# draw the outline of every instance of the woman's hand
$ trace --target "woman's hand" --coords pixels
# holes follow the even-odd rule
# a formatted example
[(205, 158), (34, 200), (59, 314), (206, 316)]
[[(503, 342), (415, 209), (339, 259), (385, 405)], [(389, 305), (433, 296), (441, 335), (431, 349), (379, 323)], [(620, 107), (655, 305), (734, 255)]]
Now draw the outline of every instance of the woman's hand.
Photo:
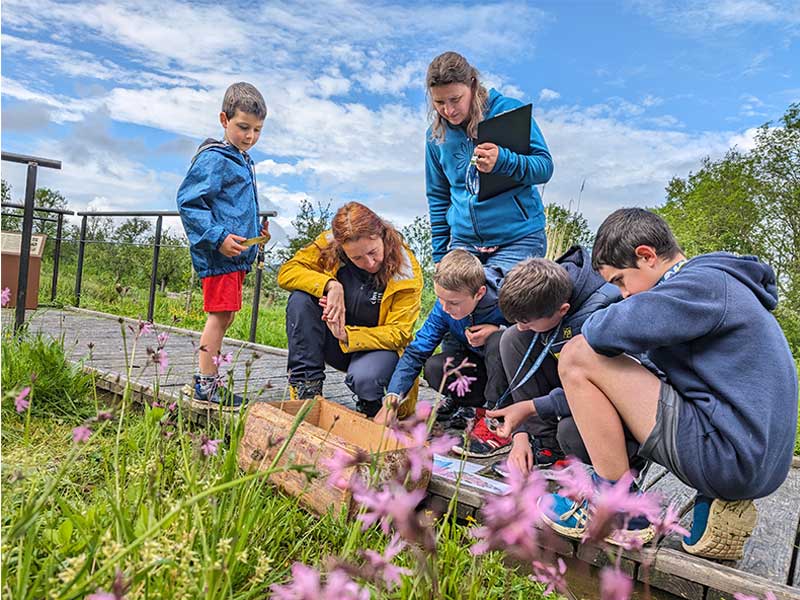
[(512, 447), (507, 462), (508, 467), (515, 470), (524, 475), (528, 474), (534, 466), (534, 462), (532, 450), (528, 434), (524, 432), (519, 432), (513, 436)]
[(345, 310), (344, 290), (342, 284), (336, 280), (332, 279), (327, 282), (324, 290), (326, 294), (319, 302), (323, 309), (322, 320), (328, 323), (332, 322), (338, 323), (341, 328), (344, 328), (345, 320)]
[(337, 321), (327, 320), (326, 324), (333, 335), (336, 339), (340, 340), (343, 344), (348, 345), (349, 341), (349, 338), (344, 324)]
[(239, 242), (245, 241), (247, 238), (233, 234), (228, 234), (219, 247), (220, 254), (221, 253), (227, 257), (232, 257), (239, 256), (243, 251), (247, 249), (246, 247), (239, 244)]
[(492, 324), (480, 324), (467, 328), (465, 331), (465, 335), (468, 343), (473, 347), (479, 347), (483, 346), (490, 335), (499, 330), (499, 326)]
[(476, 165), (479, 172), (490, 173), (494, 168), (498, 158), (499, 152), (498, 145), (491, 143), (482, 143), (475, 148), (474, 153), (477, 159)]
[(524, 400), (498, 410), (486, 410), (486, 416), (491, 418), (504, 419), (495, 432), (499, 437), (510, 437), (513, 431), (517, 429), (519, 425), (529, 417), (536, 414), (536, 410), (532, 400)]

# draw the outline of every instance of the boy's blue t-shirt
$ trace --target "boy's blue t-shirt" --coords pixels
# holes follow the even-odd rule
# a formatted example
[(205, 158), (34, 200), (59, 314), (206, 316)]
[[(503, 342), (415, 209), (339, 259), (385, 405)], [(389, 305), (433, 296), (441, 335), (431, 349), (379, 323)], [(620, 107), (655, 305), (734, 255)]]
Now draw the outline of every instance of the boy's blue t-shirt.
[(791, 463), (797, 425), (798, 387), (796, 367), (785, 336), (771, 312), (778, 301), (774, 270), (754, 257), (743, 257), (721, 252), (699, 256), (688, 261), (675, 275), (653, 288), (593, 314), (583, 325), (583, 337), (596, 352), (609, 356), (645, 353), (665, 374), (667, 380), (685, 401), (678, 419), (678, 448), (702, 448), (697, 455), (678, 457), (687, 478), (713, 486), (716, 496), (724, 499), (755, 498), (770, 494), (784, 481)]
[(469, 345), (464, 331), (473, 325), (488, 324), (503, 326), (508, 325), (499, 308), (498, 301), (498, 293), (504, 277), (503, 271), (497, 267), (485, 266), (486, 282), (486, 293), (469, 316), (460, 320), (453, 319), (443, 309), (438, 299), (431, 312), (411, 343), (405, 350), (397, 365), (386, 391), (403, 396), (410, 390), (426, 361), (449, 332), (462, 347), (479, 356), (483, 356), (484, 347), (475, 348)]
[(217, 250), (228, 235), (233, 234), (249, 238), (259, 236), (260, 230), (258, 202), (254, 166), (249, 156), (230, 144), (208, 139), (201, 145), (177, 193), (177, 206), (190, 246), (190, 253), (194, 269), (200, 278), (240, 271), (249, 272), (257, 253), (257, 249), (254, 245), (235, 257), (227, 257)]

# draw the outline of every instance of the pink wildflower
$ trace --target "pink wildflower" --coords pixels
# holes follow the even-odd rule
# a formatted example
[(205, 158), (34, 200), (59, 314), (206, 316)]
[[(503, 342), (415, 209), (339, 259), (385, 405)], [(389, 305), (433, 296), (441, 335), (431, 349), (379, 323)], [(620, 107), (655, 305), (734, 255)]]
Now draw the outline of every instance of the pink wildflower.
[(92, 432), (90, 428), (86, 425), (83, 425), (76, 427), (72, 430), (73, 438), (73, 443), (83, 443), (88, 441), (91, 436)]
[(157, 369), (159, 374), (163, 374), (166, 370), (168, 366), (168, 356), (166, 352), (162, 347), (154, 351), (151, 357), (155, 365), (156, 363)]
[(648, 519), (651, 523), (660, 520), (660, 505), (655, 494), (650, 494), (632, 491), (630, 487), (634, 477), (629, 472), (624, 475), (613, 485), (600, 485), (591, 504), (592, 513), (587, 530), (586, 540), (603, 540), (617, 524), (619, 514), (623, 514), (626, 518), (642, 516)]
[(425, 401), (418, 401), (415, 408), (415, 414), (416, 418), (422, 421), (427, 421), (432, 411), (432, 403)]
[(223, 354), (219, 354), (211, 358), (214, 364), (218, 368), (232, 363), (233, 357), (232, 353), (230, 352)]
[(3, 308), (10, 302), (11, 296), (11, 291), (9, 287), (5, 287), (0, 294), (0, 304)]
[(680, 525), (680, 515), (675, 506), (671, 504), (667, 508), (663, 517), (654, 522), (655, 528), (655, 535), (657, 539), (672, 533), (677, 533), (683, 536), (688, 536), (689, 532), (685, 528)]
[(537, 555), (539, 530), (542, 515), (538, 500), (547, 493), (547, 482), (537, 470), (526, 475), (512, 469), (508, 477), (509, 490), (507, 494), (488, 497), (482, 510), (483, 518), (483, 526), (472, 530), (471, 534), (480, 541), (470, 549), (475, 556), (496, 549), (506, 550), (517, 557), (527, 559)]
[(99, 411), (96, 416), (95, 419), (100, 422), (113, 420), (113, 415), (114, 414), (109, 411)]
[[(756, 596), (754, 596), (741, 593), (734, 593), (734, 600), (761, 600)], [(773, 592), (767, 591), (766, 595), (764, 596), (764, 600), (776, 600), (776, 597)]]
[(463, 397), (470, 390), (471, 384), (477, 380), (477, 378), (459, 374), (452, 383), (447, 386), (449, 390), (455, 392), (456, 396)]
[(164, 332), (157, 334), (157, 338), (158, 346), (159, 348), (163, 348), (166, 344), (169, 338), (169, 333), (165, 332)]
[(349, 485), (352, 471), (347, 471), (359, 463), (368, 462), (369, 458), (366, 454), (360, 454), (355, 456), (341, 449), (337, 449), (332, 458), (321, 460), (321, 466), (329, 472), (327, 483), (329, 486), (341, 489), (346, 489)]
[(357, 517), (363, 524), (365, 530), (374, 523), (380, 523), (381, 529), (388, 535), (392, 525), (403, 538), (412, 541), (418, 538), (419, 523), (415, 510), (417, 506), (426, 495), (426, 490), (416, 489), (409, 492), (399, 482), (391, 481), (378, 490), (363, 487), (359, 480), (355, 480), (351, 486), (353, 498), (367, 510)]
[(567, 465), (564, 469), (554, 472), (553, 478), (561, 487), (559, 494), (579, 502), (585, 499), (591, 498), (594, 493), (595, 486), (589, 473), (588, 473), (584, 464), (576, 458), (570, 457), (567, 461)]
[(273, 584), (270, 588), (274, 597), (278, 600), (317, 600), (321, 598), (321, 592), (320, 575), (318, 571), (299, 562), (295, 562), (292, 566), (292, 581), (286, 585), (281, 585)]
[(116, 600), (116, 596), (113, 593), (107, 592), (99, 588), (96, 592), (87, 596), (85, 600)]
[(138, 321), (138, 332), (137, 337), (143, 335), (152, 333), (153, 329), (153, 323), (146, 321)]
[(601, 580), (601, 600), (628, 600), (632, 592), (633, 584), (631, 579), (617, 568), (607, 567), (602, 569), (600, 576)]
[(543, 595), (548, 595), (553, 592), (565, 593), (568, 588), (566, 582), (565, 575), (567, 568), (566, 564), (562, 558), (558, 558), (557, 565), (549, 564), (545, 564), (538, 561), (533, 561), (534, 577), (538, 582), (548, 584)]
[(18, 413), (22, 413), (26, 411), (30, 407), (30, 402), (27, 398), (31, 390), (30, 386), (25, 386), (18, 395), (15, 400), (15, 408)]
[(401, 583), (401, 575), (410, 575), (412, 572), (408, 569), (397, 566), (391, 563), (395, 557), (404, 549), (405, 543), (395, 534), (382, 555), (370, 549), (363, 552), (365, 556), (378, 577), (380, 577), (388, 589), (392, 589)]
[(326, 584), (321, 597), (322, 600), (370, 600), (371, 596), (369, 590), (363, 588), (353, 581), (347, 573), (342, 570), (338, 569), (328, 574)]
[(211, 439), (204, 435), (203, 435), (201, 439), (200, 450), (203, 455), (207, 457), (213, 455), (217, 455), (218, 450), (218, 446), (222, 440), (218, 439)]

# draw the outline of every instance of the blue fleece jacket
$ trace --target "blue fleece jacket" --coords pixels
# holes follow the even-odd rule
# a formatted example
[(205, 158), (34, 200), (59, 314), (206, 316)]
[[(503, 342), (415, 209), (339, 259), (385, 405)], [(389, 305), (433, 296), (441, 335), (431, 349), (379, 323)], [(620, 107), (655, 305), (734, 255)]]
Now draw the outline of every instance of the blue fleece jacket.
[(249, 238), (258, 236), (260, 232), (255, 172), (253, 162), (248, 155), (230, 144), (207, 139), (199, 148), (177, 193), (177, 205), (190, 246), (190, 253), (194, 269), (200, 278), (238, 271), (249, 272), (257, 253), (257, 247), (251, 247), (236, 257), (226, 257), (218, 249), (229, 233)]
[[(621, 300), (621, 296), (617, 287), (606, 282), (591, 266), (591, 258), (587, 250), (580, 246), (574, 246), (555, 261), (566, 269), (573, 283), (573, 290), (569, 299), (570, 309), (564, 317), (557, 331), (544, 334), (548, 339), (552, 335), (556, 336), (551, 349), (552, 354), (557, 355), (565, 344), (580, 333), (585, 322), (593, 313)], [(559, 386), (551, 390), (548, 394), (533, 399), (538, 416), (544, 419), (563, 418), (571, 414), (563, 389)], [(535, 361), (536, 355), (528, 360), (529, 365)], [(527, 372), (523, 366), (520, 378)], [(519, 430), (526, 430), (525, 423)]]
[(426, 361), (433, 353), (448, 331), (461, 346), (478, 355), (483, 357), (484, 347), (471, 347), (466, 339), (465, 330), (473, 325), (490, 324), (501, 326), (508, 325), (499, 308), (498, 301), (498, 293), (504, 277), (503, 271), (497, 267), (485, 266), (486, 282), (486, 292), (470, 315), (457, 321), (446, 313), (438, 300), (410, 345), (406, 348), (397, 365), (387, 388), (387, 392), (403, 396), (410, 390)]
[(583, 335), (594, 351), (606, 355), (647, 353), (684, 400), (678, 421), (679, 463), (690, 483), (705, 494), (725, 499), (759, 498), (770, 494), (784, 481), (791, 463), (797, 422), (798, 383), (795, 365), (786, 339), (771, 312), (778, 302), (774, 270), (754, 257), (741, 257), (726, 253), (714, 253), (690, 259), (675, 275), (650, 290), (634, 295), (591, 316), (583, 326)]
[[(548, 182), (553, 172), (553, 161), (538, 125), (531, 119), (530, 155), (520, 155), (501, 147), (492, 173), (508, 176), (519, 182), (518, 186), (497, 196), (480, 201), (466, 191), (465, 180), (466, 171), (475, 146), (462, 127), (445, 124), (445, 139), (441, 142), (431, 140), (432, 127), (428, 129), (426, 137), (426, 183), (432, 233), (433, 259), (437, 263), (447, 252), (452, 242), (473, 246), (503, 246), (544, 228), (545, 220), (541, 197), (534, 186)], [(519, 100), (505, 97), (491, 88), (487, 101), (486, 119), (523, 105)]]

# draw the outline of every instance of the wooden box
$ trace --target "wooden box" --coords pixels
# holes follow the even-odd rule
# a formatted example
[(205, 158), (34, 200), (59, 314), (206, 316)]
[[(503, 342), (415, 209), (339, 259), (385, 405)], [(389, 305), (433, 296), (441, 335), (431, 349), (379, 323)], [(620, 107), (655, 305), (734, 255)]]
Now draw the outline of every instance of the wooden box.
[[(353, 456), (360, 450), (376, 457), (379, 465), (378, 480), (385, 481), (395, 476), (405, 465), (406, 446), (391, 436), (389, 430), (356, 412), (318, 396), (314, 405), (298, 428), (278, 465), (313, 465), (321, 476), (310, 481), (303, 473), (293, 470), (272, 474), (269, 480), (291, 495), (298, 496), (304, 505), (321, 515), (332, 508), (334, 515), (346, 507), (350, 515), (354, 515), (358, 508), (349, 491), (327, 485), (328, 471), (321, 465), (322, 461), (333, 457), (337, 450), (341, 449)], [(241, 468), (247, 471), (268, 468), (290, 430), (296, 415), (303, 405), (303, 400), (279, 402), (259, 402), (250, 407), (246, 418), (244, 435), (240, 443), (238, 461)], [(350, 476), (357, 470), (366, 478), (369, 464), (349, 468)], [(429, 473), (414, 487), (427, 487)]]

